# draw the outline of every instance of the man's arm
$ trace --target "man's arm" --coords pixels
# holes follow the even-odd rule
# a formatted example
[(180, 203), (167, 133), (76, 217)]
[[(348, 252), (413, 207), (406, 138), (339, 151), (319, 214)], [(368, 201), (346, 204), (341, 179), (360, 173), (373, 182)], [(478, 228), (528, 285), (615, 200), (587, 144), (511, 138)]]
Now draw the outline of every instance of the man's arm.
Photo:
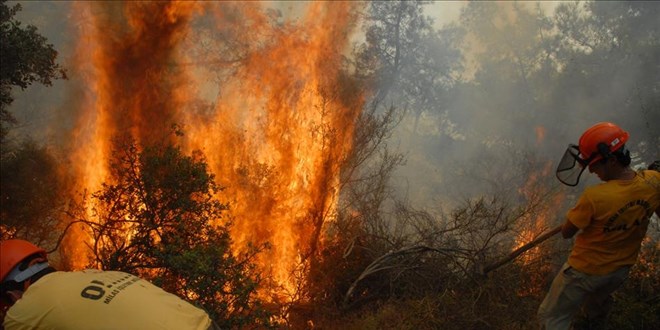
[(579, 228), (574, 225), (567, 219), (565, 223), (562, 225), (561, 232), (564, 239), (568, 239), (573, 237), (579, 230)]

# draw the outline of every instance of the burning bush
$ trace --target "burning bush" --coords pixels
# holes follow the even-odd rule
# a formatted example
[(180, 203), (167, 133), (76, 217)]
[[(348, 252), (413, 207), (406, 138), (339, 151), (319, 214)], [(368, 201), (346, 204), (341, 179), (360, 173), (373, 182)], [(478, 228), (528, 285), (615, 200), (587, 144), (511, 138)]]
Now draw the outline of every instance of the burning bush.
[(139, 275), (171, 292), (203, 307), (222, 328), (229, 328), (249, 324), (269, 325), (268, 317), (256, 296), (256, 289), (259, 279), (253, 270), (251, 259), (259, 250), (254, 247), (241, 256), (231, 253), (229, 231), (231, 223), (223, 216), (228, 207), (217, 199), (222, 189), (215, 184), (213, 175), (209, 173), (205, 160), (199, 152), (186, 157), (176, 145), (156, 145), (140, 149), (131, 139), (117, 143), (112, 161), (111, 183), (104, 183), (101, 190), (92, 195), (91, 210), (78, 209), (76, 213), (91, 238), (89, 244), (93, 253), (91, 267), (109, 270), (119, 270)]

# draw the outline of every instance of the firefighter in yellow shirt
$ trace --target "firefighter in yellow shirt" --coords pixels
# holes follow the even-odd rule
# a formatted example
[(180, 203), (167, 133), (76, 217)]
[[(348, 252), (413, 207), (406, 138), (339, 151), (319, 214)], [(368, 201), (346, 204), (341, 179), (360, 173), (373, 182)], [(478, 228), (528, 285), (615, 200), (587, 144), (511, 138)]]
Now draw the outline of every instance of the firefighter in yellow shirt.
[(5, 330), (24, 329), (194, 329), (204, 330), (213, 328), (212, 322), (204, 311), (148, 282), (130, 274), (122, 272), (90, 270), (74, 272), (59, 272), (49, 266), (44, 250), (27, 241), (13, 239), (0, 242), (1, 313), (4, 319), (2, 323)]
[(596, 174), (603, 183), (585, 189), (575, 206), (569, 210), (561, 231), (564, 238), (569, 239), (578, 234), (568, 259), (555, 278), (550, 289), (540, 307), (538, 313), (542, 326), (548, 329), (569, 329), (574, 314), (583, 306), (591, 325), (600, 328), (604, 326), (612, 301), (611, 295), (626, 279), (631, 266), (635, 263), (651, 217), (654, 213), (660, 215), (660, 173), (652, 170), (635, 171), (630, 168), (630, 152), (624, 147), (629, 138), (629, 133), (612, 123), (599, 123), (584, 131), (577, 145), (569, 146), (557, 169), (557, 176), (562, 183), (572, 186), (578, 185), (580, 176), (585, 168)]

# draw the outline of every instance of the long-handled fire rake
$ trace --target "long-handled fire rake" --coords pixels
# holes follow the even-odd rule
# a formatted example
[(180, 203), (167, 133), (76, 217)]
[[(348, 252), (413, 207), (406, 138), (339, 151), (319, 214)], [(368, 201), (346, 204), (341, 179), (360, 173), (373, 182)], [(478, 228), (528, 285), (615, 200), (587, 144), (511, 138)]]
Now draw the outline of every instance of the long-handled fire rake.
[(511, 261), (526, 251), (534, 247), (557, 234), (561, 231), (562, 226), (561, 225), (541, 235), (536, 238), (513, 251), (509, 255), (502, 259), (485, 267), (483, 270), (483, 275), (484, 275), (493, 270), (498, 268), (503, 265)]

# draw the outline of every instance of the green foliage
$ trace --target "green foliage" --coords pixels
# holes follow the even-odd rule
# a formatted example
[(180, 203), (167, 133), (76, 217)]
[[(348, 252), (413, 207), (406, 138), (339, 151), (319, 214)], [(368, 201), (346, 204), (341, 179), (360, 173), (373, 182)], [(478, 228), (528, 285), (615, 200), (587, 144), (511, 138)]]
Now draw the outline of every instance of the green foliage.
[(564, 66), (558, 81), (551, 84), (555, 90), (551, 99), (555, 109), (567, 109), (577, 116), (584, 115), (593, 109), (604, 119), (616, 122), (623, 126), (638, 127), (640, 122), (645, 127), (633, 133), (646, 143), (640, 145), (638, 151), (652, 160), (660, 151), (660, 134), (653, 123), (660, 122), (660, 112), (656, 110), (660, 105), (660, 67), (657, 62), (660, 57), (660, 26), (657, 19), (660, 14), (660, 7), (656, 2), (640, 1), (618, 2), (600, 1), (581, 3), (562, 3), (557, 9), (554, 20), (559, 33), (555, 42), (557, 52), (553, 54)]
[(376, 94), (374, 98), (375, 102), (393, 103), (397, 108), (409, 110), (418, 115), (425, 111), (436, 110), (443, 97), (442, 92), (455, 81), (457, 71), (461, 69), (461, 54), (454, 44), (456, 37), (460, 35), (460, 31), (455, 29), (446, 29), (440, 32), (435, 31), (433, 27), (433, 19), (423, 13), (424, 6), (430, 2), (424, 1), (374, 1), (369, 3), (366, 14), (366, 24), (364, 28), (366, 42), (358, 46), (355, 53), (357, 74), (370, 79)]
[(53, 242), (58, 225), (58, 213), (63, 206), (62, 181), (56, 158), (46, 148), (39, 146), (34, 141), (26, 140), (18, 146), (4, 145), (0, 159), (0, 220), (0, 239), (6, 239), (12, 237), (18, 237), (29, 240), (40, 246)]
[(16, 122), (7, 107), (14, 101), (11, 95), (11, 89), (14, 85), (24, 89), (35, 82), (50, 86), (53, 79), (67, 78), (63, 68), (55, 62), (57, 53), (52, 44), (48, 44), (46, 38), (39, 34), (35, 26), (29, 25), (23, 28), (20, 22), (14, 19), (15, 14), (22, 9), (19, 3), (10, 8), (6, 3), (6, 0), (0, 0), (0, 50), (0, 141), (7, 134), (5, 125)]
[(221, 192), (200, 153), (184, 156), (178, 146), (171, 145), (146, 147), (143, 151), (132, 141), (125, 141), (118, 144), (112, 162), (112, 183), (103, 184), (103, 189), (93, 195), (94, 205), (94, 217), (86, 221), (94, 239), (94, 250), (97, 266), (103, 269), (126, 271), (150, 280), (165, 289), (204, 308), (221, 328), (233, 328), (248, 325), (269, 325), (269, 319), (256, 296), (256, 290), (259, 280), (251, 263), (252, 258), (258, 251), (254, 248), (247, 254), (239, 256), (232, 254), (229, 233), (230, 224), (222, 217), (228, 206), (218, 201), (218, 196)]

